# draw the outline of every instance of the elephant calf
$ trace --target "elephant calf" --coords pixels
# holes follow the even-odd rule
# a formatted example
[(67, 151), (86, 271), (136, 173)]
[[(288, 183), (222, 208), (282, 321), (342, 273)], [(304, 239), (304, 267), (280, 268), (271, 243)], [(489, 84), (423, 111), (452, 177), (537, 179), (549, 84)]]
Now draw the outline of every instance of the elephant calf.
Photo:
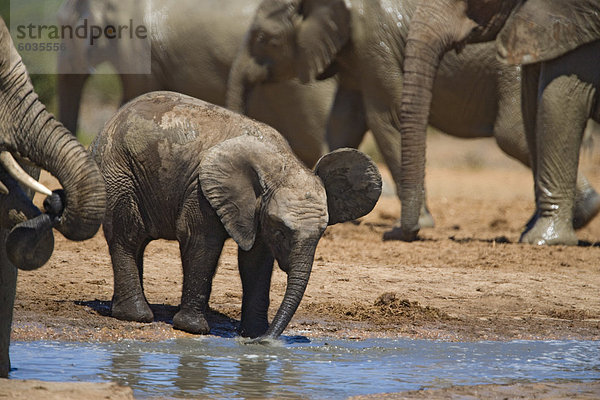
[[(238, 262), (243, 287), (241, 335), (252, 337), (277, 337), (284, 330), (298, 306), (307, 285), (317, 244), (327, 225), (358, 218), (373, 209), (381, 191), (381, 178), (375, 165), (364, 154), (347, 148), (330, 153), (320, 159), (313, 173), (298, 160), (283, 137), (271, 127), (219, 107), (185, 95), (171, 92), (151, 92), (135, 99), (120, 109), (99, 134), (91, 148), (106, 182), (108, 207), (104, 223), (104, 231), (111, 256), (114, 274), (113, 317), (149, 323), (154, 317), (143, 292), (142, 279), (144, 247), (152, 240), (160, 238), (179, 241), (183, 268), (183, 287), (180, 309), (172, 321), (175, 328), (194, 333), (208, 333), (209, 327), (205, 318), (213, 279), (224, 242), (229, 236), (239, 245)], [(285, 295), (270, 327), (267, 320), (270, 282), (274, 259), (288, 275)]]

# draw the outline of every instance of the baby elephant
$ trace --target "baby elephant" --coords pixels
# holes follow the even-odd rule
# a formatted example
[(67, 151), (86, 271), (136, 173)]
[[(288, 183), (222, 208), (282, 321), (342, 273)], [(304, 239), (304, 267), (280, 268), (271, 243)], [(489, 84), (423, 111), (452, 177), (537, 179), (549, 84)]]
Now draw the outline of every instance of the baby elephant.
[[(243, 286), (241, 335), (251, 337), (278, 337), (286, 327), (297, 308), (307, 285), (317, 244), (327, 225), (359, 218), (372, 210), (381, 193), (381, 179), (377, 168), (369, 158), (356, 150), (344, 149), (330, 153), (321, 158), (313, 173), (298, 160), (283, 137), (272, 128), (222, 108), (182, 94), (162, 91), (145, 94), (124, 105), (107, 124), (92, 145), (92, 151), (106, 181), (107, 195), (107, 211), (103, 226), (112, 261), (114, 276), (112, 315), (119, 319), (148, 322), (154, 319), (143, 291), (142, 282), (144, 249), (151, 240), (162, 238), (179, 241), (183, 270), (183, 286), (180, 309), (172, 320), (175, 328), (194, 333), (208, 333), (209, 327), (205, 318), (213, 279), (224, 242), (230, 236), (238, 245), (238, 264)], [(287, 286), (283, 300), (270, 326), (267, 319), (270, 283), (274, 259), (287, 274)]]

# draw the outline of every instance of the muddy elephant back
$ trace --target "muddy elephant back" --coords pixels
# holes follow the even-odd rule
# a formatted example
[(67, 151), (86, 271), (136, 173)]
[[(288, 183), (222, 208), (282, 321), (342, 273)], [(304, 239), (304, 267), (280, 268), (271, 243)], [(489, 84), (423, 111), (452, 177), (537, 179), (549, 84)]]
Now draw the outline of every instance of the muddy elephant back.
[(221, 107), (187, 95), (168, 91), (158, 91), (141, 95), (123, 106), (107, 123), (91, 147), (97, 161), (101, 165), (103, 159), (123, 153), (129, 158), (140, 160), (156, 157), (157, 153), (161, 156), (177, 156), (177, 153), (192, 150), (199, 153), (225, 140), (242, 135), (250, 135), (272, 142), (284, 151), (290, 150), (288, 143), (276, 130), (265, 124), (256, 121)]

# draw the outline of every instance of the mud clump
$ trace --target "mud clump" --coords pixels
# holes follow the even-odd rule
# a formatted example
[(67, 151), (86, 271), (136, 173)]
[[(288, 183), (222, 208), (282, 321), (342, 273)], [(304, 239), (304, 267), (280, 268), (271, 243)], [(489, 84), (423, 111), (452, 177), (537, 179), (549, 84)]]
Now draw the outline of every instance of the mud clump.
[(399, 298), (395, 293), (387, 292), (382, 294), (370, 305), (354, 303), (347, 306), (330, 304), (328, 303), (310, 304), (306, 307), (312, 312), (318, 315), (326, 315), (332, 317), (340, 318), (352, 321), (367, 322), (386, 325), (389, 324), (396, 324), (404, 322), (429, 321), (438, 321), (451, 319), (449, 315), (434, 307), (420, 305), (419, 302)]
[(566, 310), (550, 310), (546, 313), (549, 317), (559, 319), (573, 321), (582, 321), (586, 319), (595, 317), (590, 312), (586, 310), (572, 309)]
[(395, 293), (387, 292), (378, 297), (371, 308), (376, 316), (386, 319), (391, 318), (415, 320), (437, 321), (450, 319), (449, 315), (434, 307), (420, 305), (418, 301), (411, 301), (407, 299), (399, 299)]

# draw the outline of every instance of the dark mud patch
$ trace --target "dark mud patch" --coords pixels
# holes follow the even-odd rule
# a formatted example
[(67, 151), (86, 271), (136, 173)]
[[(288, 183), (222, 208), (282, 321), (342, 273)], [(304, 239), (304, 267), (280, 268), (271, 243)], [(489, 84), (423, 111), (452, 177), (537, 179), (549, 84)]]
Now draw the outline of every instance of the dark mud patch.
[(333, 317), (342, 317), (347, 320), (362, 322), (367, 322), (380, 325), (399, 324), (408, 322), (423, 321), (429, 322), (434, 321), (446, 321), (455, 319), (444, 312), (434, 307), (428, 306), (422, 306), (419, 302), (401, 298), (395, 293), (387, 292), (382, 294), (370, 305), (366, 305), (362, 303), (353, 303), (347, 306), (342, 304), (324, 303), (314, 303), (307, 305), (307, 311), (319, 315)]

